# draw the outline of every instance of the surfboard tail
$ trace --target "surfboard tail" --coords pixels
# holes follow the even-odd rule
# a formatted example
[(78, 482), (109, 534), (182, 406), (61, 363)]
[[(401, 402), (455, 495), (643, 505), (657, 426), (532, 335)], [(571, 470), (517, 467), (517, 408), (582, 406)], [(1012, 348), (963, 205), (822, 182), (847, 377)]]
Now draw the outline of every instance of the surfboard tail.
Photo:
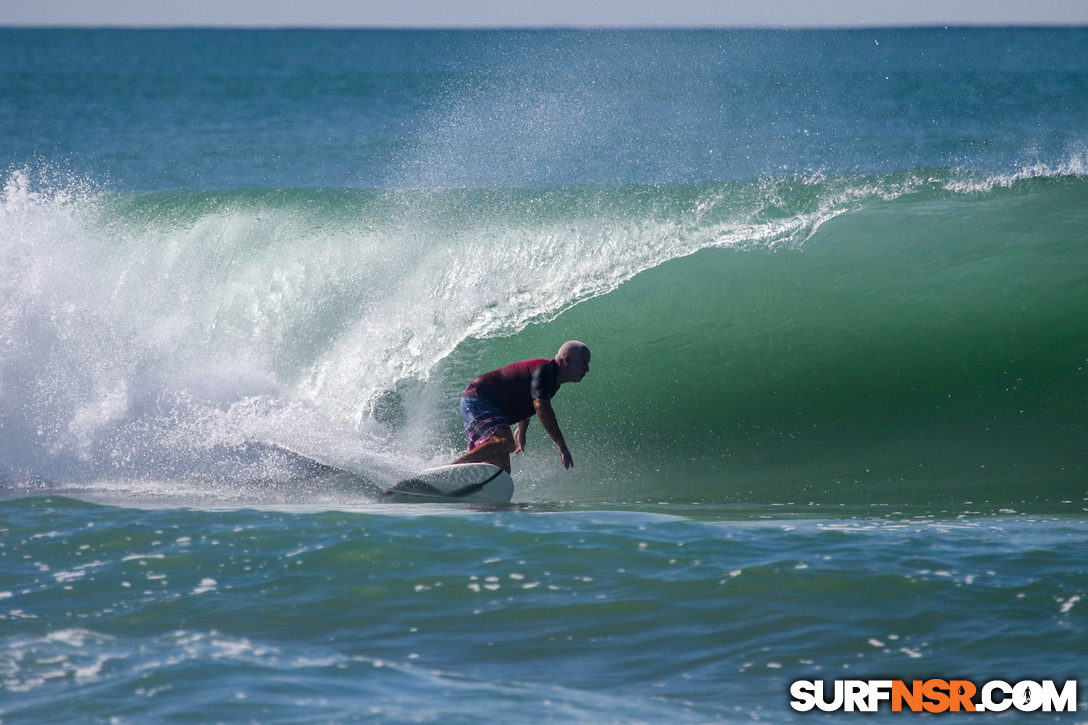
[(452, 464), (426, 470), (397, 484), (382, 493), (386, 501), (401, 502), (456, 502), (465, 501), (499, 503), (510, 502), (513, 492), (513, 481), (509, 474), (494, 465), (482, 463)]

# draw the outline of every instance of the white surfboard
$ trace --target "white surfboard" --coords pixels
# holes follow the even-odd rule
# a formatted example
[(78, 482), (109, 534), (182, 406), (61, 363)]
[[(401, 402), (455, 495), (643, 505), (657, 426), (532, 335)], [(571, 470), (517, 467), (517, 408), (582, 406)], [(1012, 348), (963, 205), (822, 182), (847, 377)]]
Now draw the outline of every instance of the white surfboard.
[(468, 463), (453, 465), (445, 465), (425, 470), (395, 485), (383, 493), (383, 501), (399, 503), (446, 502), (506, 503), (512, 499), (514, 485), (511, 476), (502, 469), (488, 463)]

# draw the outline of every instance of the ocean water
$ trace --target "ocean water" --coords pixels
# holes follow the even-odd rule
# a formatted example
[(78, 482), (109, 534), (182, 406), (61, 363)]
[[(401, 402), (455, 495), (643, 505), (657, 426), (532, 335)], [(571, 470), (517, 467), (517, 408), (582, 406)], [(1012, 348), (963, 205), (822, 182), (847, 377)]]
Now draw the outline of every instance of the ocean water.
[[(0, 722), (795, 722), (790, 682), (848, 679), (1078, 680), (1077, 713), (944, 714), (945, 721), (1087, 722), (1088, 694), (1088, 29), (929, 29), (833, 31), (418, 31), (0, 30), (0, 578)], [(381, 504), (382, 486), (461, 452), (457, 397), (471, 376), (517, 359), (546, 356), (571, 337), (593, 347), (591, 373), (554, 399), (576, 466), (565, 472), (538, 423), (514, 463), (515, 501), (502, 507)], [(841, 713), (831, 720), (907, 719), (885, 706), (880, 714)], [(321, 475), (313, 460), (354, 472), (353, 480)]]

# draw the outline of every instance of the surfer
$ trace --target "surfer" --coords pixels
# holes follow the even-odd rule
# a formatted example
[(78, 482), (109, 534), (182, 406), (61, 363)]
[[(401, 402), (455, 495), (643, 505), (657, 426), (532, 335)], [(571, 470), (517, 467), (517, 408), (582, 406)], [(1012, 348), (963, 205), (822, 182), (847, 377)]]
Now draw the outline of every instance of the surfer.
[(533, 359), (514, 363), (480, 375), (471, 381), (462, 396), (459, 406), (470, 451), (453, 462), (457, 464), (478, 462), (491, 463), (510, 473), (510, 455), (525, 450), (526, 433), (531, 417), (535, 414), (555, 444), (565, 468), (573, 467), (573, 460), (553, 411), (551, 400), (563, 383), (581, 381), (589, 371), (590, 349), (579, 341), (569, 341), (563, 344), (553, 359)]

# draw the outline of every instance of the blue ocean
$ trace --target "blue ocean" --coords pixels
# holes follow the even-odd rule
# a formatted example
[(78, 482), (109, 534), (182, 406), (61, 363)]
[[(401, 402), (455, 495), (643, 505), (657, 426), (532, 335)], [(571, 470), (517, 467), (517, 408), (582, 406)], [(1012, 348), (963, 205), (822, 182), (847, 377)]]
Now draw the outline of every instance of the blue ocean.
[[(798, 712), (790, 702), (794, 681), (946, 680), (1079, 683), (1073, 711), (945, 712), (940, 722), (1088, 722), (1088, 28), (952, 28), (836, 30), (587, 31), (145, 30), (0, 28), (0, 694), (2, 723), (166, 722), (701, 723), (916, 720), (910, 713)], [(593, 348), (590, 374), (552, 402), (576, 463), (567, 471), (538, 422), (513, 464), (514, 500), (508, 505), (382, 503), (385, 486), (464, 451), (457, 399), (472, 376), (517, 360), (550, 356), (569, 338)], [(356, 475), (326, 477), (315, 461)]]

